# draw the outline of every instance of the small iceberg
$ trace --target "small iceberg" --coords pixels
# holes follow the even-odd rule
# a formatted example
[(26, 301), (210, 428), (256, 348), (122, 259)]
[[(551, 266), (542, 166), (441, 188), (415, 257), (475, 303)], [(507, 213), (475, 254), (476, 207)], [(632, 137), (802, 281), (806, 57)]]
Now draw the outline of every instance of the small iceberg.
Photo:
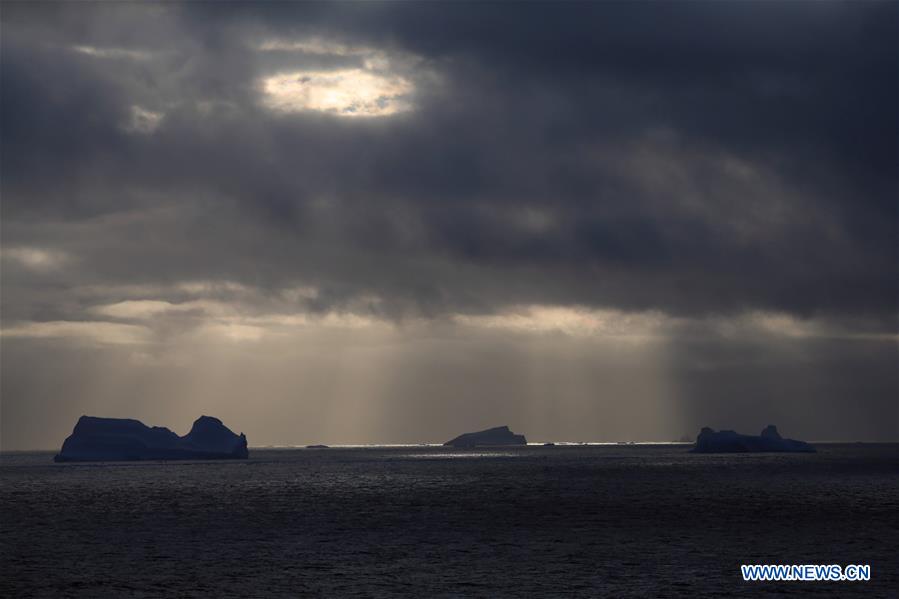
[(743, 435), (731, 430), (716, 431), (704, 426), (696, 439), (696, 444), (692, 451), (698, 453), (737, 453), (760, 452), (816, 452), (815, 448), (810, 444), (803, 441), (782, 438), (774, 425), (768, 425), (759, 436)]
[(214, 459), (248, 459), (247, 441), (244, 434), (236, 435), (217, 418), (202, 416), (195, 421), (189, 433), (182, 437), (163, 427), (149, 427), (137, 420), (82, 416), (78, 421), (71, 435), (65, 439), (61, 451), (53, 459), (57, 462), (92, 461), (175, 460), (195, 459), (199, 460)]
[(526, 436), (513, 433), (508, 426), (500, 426), (477, 432), (465, 433), (443, 444), (446, 446), (450, 446), (458, 448), (468, 448), (482, 446), (527, 445)]

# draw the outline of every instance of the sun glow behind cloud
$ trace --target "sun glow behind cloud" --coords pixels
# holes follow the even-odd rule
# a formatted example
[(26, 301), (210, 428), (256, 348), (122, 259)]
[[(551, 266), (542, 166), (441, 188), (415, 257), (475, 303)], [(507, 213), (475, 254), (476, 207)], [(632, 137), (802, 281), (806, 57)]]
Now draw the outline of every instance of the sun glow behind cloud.
[[(494, 313), (449, 315), (448, 319), (407, 318), (399, 324), (371, 309), (382, 301), (378, 296), (364, 296), (324, 311), (311, 306), (319, 294), (315, 287), (305, 286), (290, 287), (276, 294), (264, 294), (252, 288), (226, 281), (190, 281), (167, 287), (146, 287), (103, 289), (124, 298), (117, 302), (88, 305), (70, 319), (47, 322), (28, 321), (10, 322), (1, 333), (9, 337), (84, 339), (91, 344), (100, 341), (118, 344), (175, 343), (190, 337), (207, 339), (218, 338), (241, 342), (288, 338), (312, 330), (401, 332), (439, 330), (447, 321), (472, 333), (524, 335), (536, 338), (559, 336), (575, 339), (611, 340), (644, 345), (663, 342), (667, 339), (712, 335), (722, 339), (884, 338), (896, 339), (894, 335), (861, 335), (830, 327), (815, 319), (803, 320), (784, 313), (756, 311), (702, 318), (680, 317), (657, 311), (628, 311), (571, 306), (533, 304), (512, 306)], [(18, 248), (3, 253), (33, 269), (45, 269), (55, 255), (29, 248), (27, 252)], [(93, 290), (85, 287), (80, 294), (82, 302), (90, 302)]]
[(125, 48), (107, 47), (98, 47), (86, 45), (77, 45), (70, 48), (75, 52), (97, 58), (110, 59), (148, 60), (152, 55), (150, 52)]
[(257, 46), (257, 50), (265, 52), (298, 52), (306, 54), (319, 55), (352, 56), (362, 56), (378, 54), (376, 50), (362, 46), (355, 46), (321, 38), (314, 37), (309, 39), (295, 40), (273, 39), (265, 40)]
[(29, 270), (44, 271), (57, 269), (68, 261), (67, 255), (63, 252), (34, 247), (23, 246), (17, 247), (6, 248), (2, 250), (2, 257), (11, 259)]
[[(414, 90), (414, 84), (395, 67), (405, 61), (403, 57), (392, 56), (380, 49), (346, 44), (339, 41), (315, 38), (293, 40), (269, 39), (259, 44), (254, 48), (263, 55), (277, 53), (296, 58), (296, 69), (282, 69), (261, 79), (260, 83), (264, 105), (271, 110), (284, 113), (314, 111), (349, 117), (384, 117), (411, 110), (410, 96)], [(341, 66), (334, 68), (308, 67), (310, 57), (317, 59), (324, 57), (338, 60)]]
[(406, 97), (414, 90), (412, 84), (402, 77), (384, 75), (362, 69), (346, 69), (331, 71), (300, 71), (275, 75), (262, 81), (266, 107), (281, 112), (317, 111), (348, 117), (373, 117), (388, 116), (409, 110), (411, 105)]
[(617, 310), (593, 310), (584, 308), (534, 305), (518, 307), (498, 314), (488, 315), (458, 315), (453, 318), (456, 323), (471, 327), (500, 330), (523, 333), (558, 333), (579, 337), (593, 337), (600, 336), (644, 338), (658, 335), (664, 332), (665, 326), (670, 326), (670, 320), (657, 313), (628, 313)]

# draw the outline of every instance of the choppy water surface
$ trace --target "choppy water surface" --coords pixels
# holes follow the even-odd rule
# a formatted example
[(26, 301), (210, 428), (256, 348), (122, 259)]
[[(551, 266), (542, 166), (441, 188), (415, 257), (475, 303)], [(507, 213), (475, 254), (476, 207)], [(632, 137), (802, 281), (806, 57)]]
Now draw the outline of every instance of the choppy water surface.
[[(8, 453), (0, 457), (0, 597), (133, 596), (328, 596), (498, 597), (503, 596), (703, 596), (789, 594), (890, 596), (899, 586), (899, 445), (831, 445), (812, 455), (691, 455), (681, 446), (564, 446), (476, 451), (431, 447), (401, 447), (312, 450), (253, 450), (249, 461), (148, 463), (52, 464), (50, 453)], [(743, 583), (739, 571), (740, 563), (871, 563), (873, 580), (868, 583)]]

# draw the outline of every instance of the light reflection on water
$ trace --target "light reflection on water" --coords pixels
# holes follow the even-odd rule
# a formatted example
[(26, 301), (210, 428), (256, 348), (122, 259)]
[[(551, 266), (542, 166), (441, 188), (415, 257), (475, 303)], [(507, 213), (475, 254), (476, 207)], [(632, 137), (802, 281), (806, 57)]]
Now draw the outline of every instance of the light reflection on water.
[(493, 458), (498, 457), (511, 458), (523, 455), (509, 452), (497, 452), (469, 451), (471, 452), (431, 453), (421, 453), (403, 454), (396, 456), (397, 458), (418, 459), (448, 459), (471, 458)]

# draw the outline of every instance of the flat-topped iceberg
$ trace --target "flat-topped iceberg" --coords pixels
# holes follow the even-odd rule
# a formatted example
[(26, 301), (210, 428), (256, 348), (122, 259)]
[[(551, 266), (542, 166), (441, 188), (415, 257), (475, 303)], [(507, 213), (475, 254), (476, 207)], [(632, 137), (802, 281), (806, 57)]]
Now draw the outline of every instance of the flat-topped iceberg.
[(217, 418), (202, 416), (195, 421), (189, 433), (182, 437), (163, 427), (149, 427), (137, 420), (82, 416), (78, 421), (71, 435), (64, 441), (61, 451), (54, 458), (55, 462), (89, 461), (214, 459), (244, 459), (248, 457), (247, 441), (244, 434), (236, 435)]
[(774, 425), (768, 425), (759, 436), (743, 435), (731, 430), (716, 431), (705, 426), (697, 437), (695, 446), (692, 451), (700, 453), (734, 453), (757, 452), (816, 452), (815, 448), (807, 442), (782, 438)]
[(515, 445), (526, 445), (527, 441), (523, 435), (516, 434), (511, 431), (508, 426), (500, 426), (477, 432), (465, 433), (445, 443), (444, 446), (463, 447), (490, 446)]

